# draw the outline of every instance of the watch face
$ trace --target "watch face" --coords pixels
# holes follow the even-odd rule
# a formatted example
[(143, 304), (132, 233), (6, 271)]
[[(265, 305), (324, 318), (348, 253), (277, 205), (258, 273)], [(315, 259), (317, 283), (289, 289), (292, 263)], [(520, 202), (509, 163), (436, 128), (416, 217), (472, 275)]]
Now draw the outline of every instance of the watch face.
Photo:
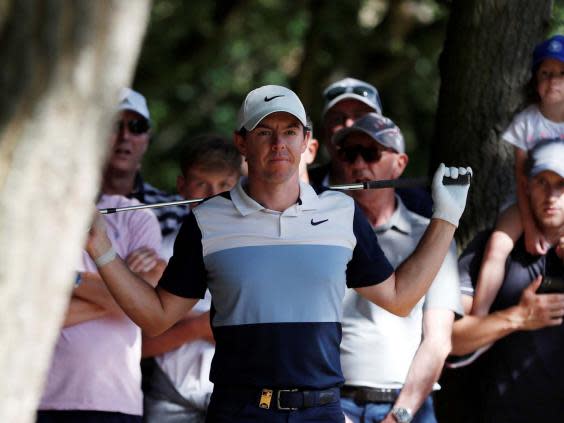
[(412, 417), (411, 413), (408, 409), (400, 407), (396, 408), (395, 407), (392, 411), (393, 416), (394, 416), (398, 423), (410, 423), (412, 419)]

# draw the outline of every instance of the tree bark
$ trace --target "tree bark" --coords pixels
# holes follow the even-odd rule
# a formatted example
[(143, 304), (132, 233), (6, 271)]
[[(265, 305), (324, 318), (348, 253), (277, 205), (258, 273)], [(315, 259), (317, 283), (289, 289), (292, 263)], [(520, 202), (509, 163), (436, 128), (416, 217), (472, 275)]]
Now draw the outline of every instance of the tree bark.
[(0, 5), (0, 130), (0, 311), (0, 422), (33, 422), (53, 349), (69, 298), (99, 183), (101, 166), (106, 150), (108, 134), (119, 87), (129, 84), (148, 19), (149, 0), (103, 0), (7, 0)]
[(513, 149), (499, 137), (517, 110), (524, 105), (523, 88), (529, 78), (533, 48), (545, 35), (549, 22), (552, 6), (551, 0), (455, 0), (452, 4), (446, 39), (440, 61), (441, 84), (435, 131), (436, 136), (432, 149), (432, 170), (440, 162), (456, 165), (471, 166), (475, 173), (462, 223), (457, 233), (459, 244), (464, 246), (477, 231), (492, 226), (500, 207), (514, 187)]

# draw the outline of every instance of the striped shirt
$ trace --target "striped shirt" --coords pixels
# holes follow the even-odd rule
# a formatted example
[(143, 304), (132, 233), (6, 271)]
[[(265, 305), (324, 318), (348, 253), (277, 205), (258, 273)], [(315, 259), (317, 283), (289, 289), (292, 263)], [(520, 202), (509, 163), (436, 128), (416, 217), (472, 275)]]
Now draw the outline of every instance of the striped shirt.
[[(143, 180), (140, 174), (138, 173), (135, 180), (133, 191), (126, 197), (135, 199), (144, 204), (151, 204), (185, 200), (179, 195), (174, 195), (158, 189)], [(163, 237), (175, 231), (182, 222), (187, 213), (187, 208), (183, 205), (171, 206), (151, 209), (158, 219), (161, 231)]]
[(299, 201), (282, 212), (266, 209), (246, 194), (241, 181), (231, 191), (211, 198), (192, 211), (181, 228), (174, 247), (173, 255), (159, 285), (173, 294), (189, 298), (203, 298), (206, 290), (210, 290), (212, 297), (212, 326), (217, 346), (209, 379), (217, 385), (232, 385), (257, 387), (322, 389), (343, 383), (339, 357), (341, 334), (342, 305), (345, 287), (362, 287), (382, 282), (392, 274), (393, 270), (383, 253), (370, 226), (351, 198), (341, 193), (328, 191), (318, 195), (308, 184), (301, 184)]

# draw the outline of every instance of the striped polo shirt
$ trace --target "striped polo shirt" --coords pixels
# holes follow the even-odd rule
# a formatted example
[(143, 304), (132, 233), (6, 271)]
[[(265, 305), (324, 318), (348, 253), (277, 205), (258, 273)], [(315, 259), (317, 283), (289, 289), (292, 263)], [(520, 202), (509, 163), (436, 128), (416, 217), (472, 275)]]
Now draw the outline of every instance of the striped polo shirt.
[(351, 198), (339, 192), (326, 191), (318, 195), (309, 185), (301, 183), (299, 201), (282, 212), (267, 209), (248, 196), (244, 189), (245, 178), (230, 191), (211, 198), (200, 205), (185, 220), (175, 243), (174, 252), (160, 282), (161, 287), (173, 294), (189, 298), (203, 298), (208, 287), (212, 296), (211, 321), (217, 347), (209, 378), (217, 385), (281, 388), (299, 388), (322, 389), (343, 383), (339, 357), (341, 334), (342, 303), (346, 284), (350, 287), (368, 286), (382, 282), (394, 272), (383, 253), (370, 226)]

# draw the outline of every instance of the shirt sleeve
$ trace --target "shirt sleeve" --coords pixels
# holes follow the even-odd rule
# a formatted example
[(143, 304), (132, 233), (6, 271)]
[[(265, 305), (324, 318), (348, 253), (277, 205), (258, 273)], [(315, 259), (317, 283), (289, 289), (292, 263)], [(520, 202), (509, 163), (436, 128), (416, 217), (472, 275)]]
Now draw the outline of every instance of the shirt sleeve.
[(450, 310), (461, 316), (464, 315), (461, 299), (461, 291), (456, 252), (456, 246), (453, 241), (450, 246), (449, 251), (442, 264), (437, 275), (433, 281), (426, 295), (423, 307), (425, 310), (434, 309), (445, 309)]
[(354, 234), (357, 242), (353, 251), (353, 255), (351, 260), (348, 264), (346, 272), (347, 282), (347, 286), (351, 288), (365, 287), (380, 283), (389, 278), (393, 272), (393, 268), (385, 256), (378, 242), (375, 234), (369, 223), (360, 208), (355, 201), (355, 208), (353, 226)]
[(207, 287), (207, 271), (203, 260), (202, 241), (202, 234), (193, 213), (190, 213), (183, 222), (175, 242), (173, 250), (173, 254), (159, 282), (158, 286), (175, 295), (187, 298), (196, 298), (200, 299), (204, 298)]
[(523, 150), (527, 150), (526, 141), (527, 136), (526, 133), (526, 121), (525, 117), (527, 112), (526, 110), (516, 115), (502, 135), (502, 139), (507, 142), (518, 148)]

